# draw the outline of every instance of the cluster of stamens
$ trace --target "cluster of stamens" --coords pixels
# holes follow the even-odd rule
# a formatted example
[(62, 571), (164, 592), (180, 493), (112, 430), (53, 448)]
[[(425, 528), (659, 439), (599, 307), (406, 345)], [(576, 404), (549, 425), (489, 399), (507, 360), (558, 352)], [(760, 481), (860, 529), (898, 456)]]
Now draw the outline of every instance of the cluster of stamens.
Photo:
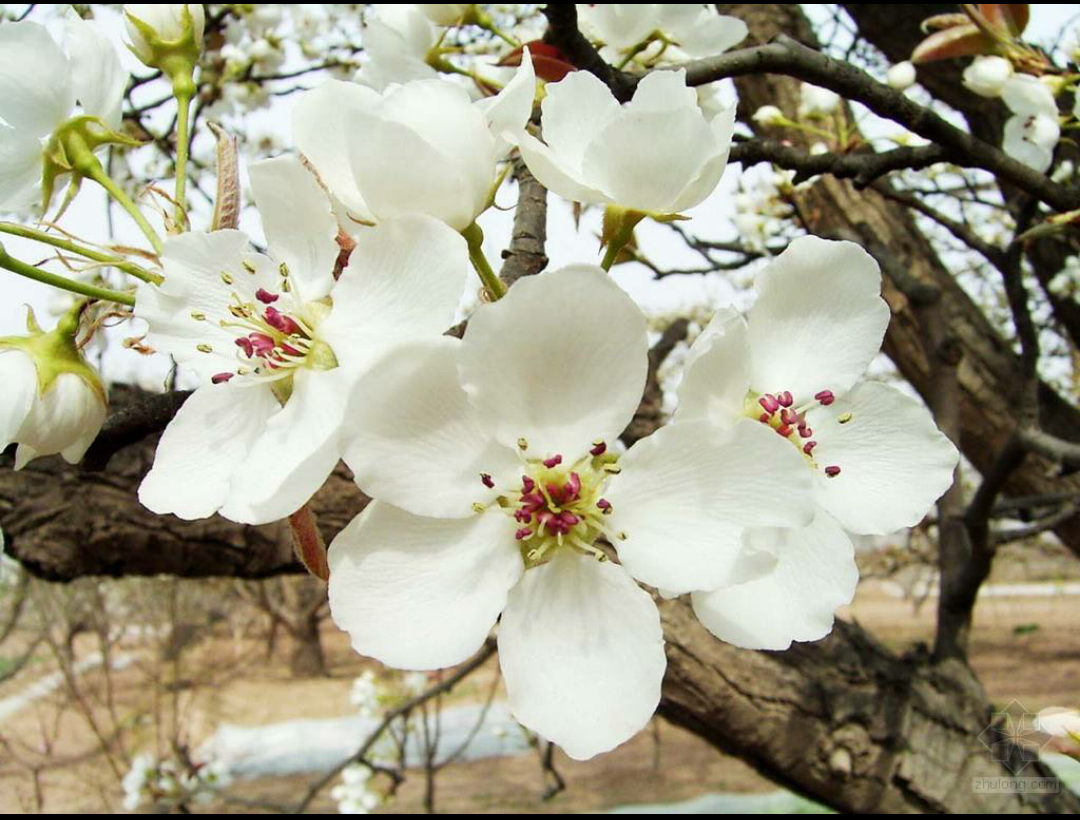
[[(220, 326), (239, 333), (235, 342), (238, 369), (215, 374), (211, 379), (214, 384), (226, 383), (237, 376), (254, 377), (264, 381), (278, 381), (289, 377), (294, 368), (305, 362), (313, 344), (314, 332), (302, 318), (284, 312), (275, 306), (281, 295), (260, 287), (255, 293), (255, 301), (244, 301), (236, 291), (232, 292), (228, 311), (233, 320), (221, 319)], [(288, 292), (288, 269), (282, 264), (281, 269), (283, 292)], [(220, 276), (227, 285), (233, 284), (232, 276), (224, 271)], [(205, 314), (193, 313), (192, 317), (198, 321), (206, 320)], [(245, 269), (254, 274), (254, 268), (245, 262)], [(204, 352), (211, 352), (204, 346), (199, 347)]]
[[(794, 407), (794, 398), (791, 392), (766, 393), (758, 398), (752, 406), (751, 415), (756, 415), (758, 421), (771, 427), (777, 434), (793, 443), (816, 468), (813, 452), (818, 443), (813, 439), (813, 431), (808, 425), (806, 414), (816, 406), (829, 406), (835, 402), (835, 395), (829, 390), (822, 390), (815, 394), (813, 401), (799, 407)], [(842, 469), (836, 465), (828, 465), (822, 471), (830, 478), (838, 476)], [(841, 423), (847, 421), (841, 417)]]
[[(600, 537), (606, 537), (609, 541), (624, 540), (625, 536), (612, 530), (606, 517), (612, 513), (612, 504), (601, 495), (608, 479), (619, 472), (619, 467), (606, 453), (606, 443), (596, 442), (588, 455), (571, 464), (565, 464), (561, 453), (542, 460), (523, 460), (524, 472), (520, 486), (510, 493), (497, 497), (496, 504), (498, 509), (512, 516), (517, 525), (515, 536), (527, 565), (534, 566), (547, 560), (554, 549), (566, 545), (602, 560), (606, 555), (593, 543)], [(493, 478), (487, 473), (480, 475), (482, 484), (492, 490), (495, 486)], [(495, 506), (477, 505), (478, 509), (486, 510)]]

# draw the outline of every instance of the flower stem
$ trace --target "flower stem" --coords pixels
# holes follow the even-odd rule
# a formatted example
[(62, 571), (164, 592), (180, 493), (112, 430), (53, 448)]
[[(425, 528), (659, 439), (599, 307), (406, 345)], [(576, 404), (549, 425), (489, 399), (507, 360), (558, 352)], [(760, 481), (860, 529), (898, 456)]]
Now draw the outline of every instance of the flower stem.
[(493, 301), (500, 299), (506, 294), (507, 290), (506, 286), (490, 266), (483, 252), (482, 246), (483, 240), (483, 233), (478, 224), (474, 222), (467, 228), (461, 231), (468, 244), (470, 259), (487, 292)]
[(479, 5), (472, 7), (473, 12), (472, 15), (466, 15), (466, 19), (462, 22), (470, 22), (469, 17), (472, 16), (476, 25), (494, 35), (515, 49), (521, 46), (521, 42), (501, 30), (491, 15), (483, 11)]
[(110, 301), (130, 307), (134, 307), (136, 301), (132, 295), (79, 282), (40, 269), (9, 256), (1, 243), (0, 245), (0, 267), (17, 274), (53, 287), (101, 301)]
[(133, 263), (116, 256), (83, 246), (73, 241), (15, 223), (0, 222), (0, 232), (40, 242), (115, 268), (147, 283), (160, 284), (163, 280), (162, 276), (148, 271)]
[(161, 238), (137, 206), (123, 190), (104, 170), (98, 162), (94, 167), (88, 170), (87, 176), (100, 185), (129, 213), (158, 255), (162, 254), (164, 247)]
[(180, 230), (185, 230), (188, 225), (187, 203), (186, 198), (187, 167), (190, 143), (189, 126), (190, 109), (192, 100), (191, 95), (181, 92), (176, 95), (178, 107), (176, 146), (176, 159), (175, 198), (176, 202), (175, 219), (177, 225)]
[(606, 250), (600, 266), (606, 271), (610, 271), (617, 259), (620, 253), (633, 239), (635, 226), (647, 215), (643, 212), (624, 209), (617, 206), (608, 206), (604, 213), (603, 234)]

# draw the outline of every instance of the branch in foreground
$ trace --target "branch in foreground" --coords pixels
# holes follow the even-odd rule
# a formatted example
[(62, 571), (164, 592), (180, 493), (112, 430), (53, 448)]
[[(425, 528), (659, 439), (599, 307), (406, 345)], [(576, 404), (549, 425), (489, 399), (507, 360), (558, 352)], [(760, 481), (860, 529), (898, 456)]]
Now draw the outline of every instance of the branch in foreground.
[(513, 173), (518, 186), (518, 200), (514, 218), (510, 246), (502, 252), (504, 261), (499, 276), (508, 288), (523, 276), (533, 275), (543, 270), (549, 262), (545, 252), (547, 216), (547, 189), (536, 180), (519, 156), (514, 156)]
[(686, 66), (688, 84), (697, 86), (710, 83), (724, 78), (766, 73), (779, 73), (832, 90), (846, 98), (863, 104), (880, 116), (898, 123), (944, 150), (947, 159), (959, 165), (980, 168), (998, 176), (1061, 212), (1080, 208), (1080, 189), (1066, 187), (1010, 157), (997, 148), (953, 126), (941, 117), (849, 63), (831, 58), (784, 35), (779, 35), (774, 42), (692, 62)]
[(747, 164), (770, 162), (788, 170), (795, 171), (795, 182), (800, 183), (820, 174), (828, 174), (843, 179), (851, 179), (857, 188), (867, 187), (881, 177), (898, 170), (919, 170), (947, 160), (947, 152), (938, 146), (901, 147), (882, 152), (867, 152), (847, 154), (813, 154), (778, 141), (765, 139), (754, 139), (733, 144), (729, 161)]

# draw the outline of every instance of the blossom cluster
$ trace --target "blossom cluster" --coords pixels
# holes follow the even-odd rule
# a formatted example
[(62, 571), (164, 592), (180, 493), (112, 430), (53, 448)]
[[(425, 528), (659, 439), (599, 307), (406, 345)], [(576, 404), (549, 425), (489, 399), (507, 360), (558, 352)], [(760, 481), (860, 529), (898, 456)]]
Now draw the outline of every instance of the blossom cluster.
[[(169, 356), (200, 383), (163, 434), (138, 497), (152, 511), (194, 520), (217, 514), (245, 524), (269, 524), (299, 513), (342, 460), (370, 502), (328, 547), (331, 614), (358, 652), (400, 669), (423, 671), (456, 666), (478, 651), (494, 628), (511, 710), (521, 724), (580, 760), (610, 750), (644, 727), (657, 708), (667, 660), (656, 597), (689, 595), (698, 618), (715, 636), (745, 648), (780, 649), (829, 634), (837, 608), (851, 601), (857, 579), (850, 533), (885, 533), (916, 524), (951, 483), (958, 455), (920, 403), (892, 387), (861, 378), (880, 348), (890, 318), (876, 261), (854, 243), (801, 236), (759, 272), (751, 311), (720, 310), (692, 346), (671, 422), (626, 448), (620, 439), (641, 404), (650, 369), (646, 315), (608, 272), (642, 220), (678, 221), (713, 193), (727, 167), (735, 120), (734, 105), (702, 107), (684, 72), (665, 61), (736, 45), (746, 26), (699, 6), (581, 6), (588, 31), (645, 72), (626, 104), (588, 72), (567, 70), (556, 80), (544, 43), (518, 44), (511, 69), (464, 82), (439, 45), (447, 27), (477, 26), (512, 40), (481, 6), (384, 6), (367, 28), (370, 60), (353, 81), (330, 80), (300, 96), (292, 110), (293, 153), (249, 164), (250, 189), (266, 235), (263, 249), (237, 229), (186, 230), (182, 183), (178, 185), (176, 230), (163, 240), (148, 228), (154, 270), (141, 271), (131, 313), (147, 328), (141, 346)], [(114, 142), (105, 103), (78, 85), (65, 56), (40, 25), (24, 23), (0, 26), (0, 40), (52, 72), (8, 105), (8, 85), (0, 86), (0, 116), (35, 150), (15, 175), (0, 167), (3, 202), (50, 204), (40, 182), (54, 172), (107, 184), (92, 152)], [(605, 209), (604, 257), (522, 279), (508, 290), (485, 259), (478, 219), (491, 206), (514, 151), (543, 185), (568, 200)], [(0, 340), (0, 367), (18, 355), (21, 398), (0, 417), (0, 444), (78, 457), (100, 425), (104, 412), (45, 442), (33, 406), (72, 405), (77, 382), (55, 373), (59, 345)], [(144, 62), (165, 72), (181, 105), (190, 102), (191, 74), (205, 24), (201, 5), (127, 6), (131, 48)], [(840, 108), (836, 94), (808, 86), (799, 117), (825, 120)], [(485, 294), (460, 335), (448, 334), (475, 270)], [(351, 772), (338, 797), (353, 810), (367, 810), (365, 771)], [(70, 327), (63, 327), (66, 367), (86, 383)], [(41, 146), (58, 135), (69, 164), (40, 159)], [(375, 683), (361, 679), (357, 706), (370, 709)], [(56, 432), (71, 426), (54, 410)]]
[(171, 758), (160, 759), (148, 754), (141, 754), (134, 757), (122, 783), (125, 794), (123, 802), (124, 808), (131, 811), (146, 807), (158, 809), (187, 809), (193, 804), (205, 804), (212, 801), (216, 793), (230, 784), (231, 778), (226, 767), (217, 762), (195, 764)]

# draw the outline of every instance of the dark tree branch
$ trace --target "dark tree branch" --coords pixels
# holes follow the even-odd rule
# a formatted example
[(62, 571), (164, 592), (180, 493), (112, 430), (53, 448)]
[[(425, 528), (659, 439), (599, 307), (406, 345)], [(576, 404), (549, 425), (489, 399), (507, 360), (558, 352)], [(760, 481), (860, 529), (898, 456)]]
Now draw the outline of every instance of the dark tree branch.
[(508, 287), (522, 277), (539, 273), (548, 265), (548, 259), (545, 252), (547, 217), (547, 190), (533, 176), (519, 156), (515, 156), (513, 163), (513, 173), (518, 185), (518, 199), (514, 217), (511, 241), (508, 249), (503, 252), (504, 261), (499, 276)]
[(604, 61), (597, 50), (581, 33), (578, 27), (576, 4), (548, 4), (543, 7), (542, 11), (548, 21), (548, 28), (544, 37), (544, 41), (557, 48), (577, 68), (590, 72), (607, 85), (618, 100), (625, 102), (631, 98), (636, 84), (636, 79), (625, 73), (617, 70)]
[(788, 170), (796, 171), (794, 182), (799, 183), (821, 174), (829, 174), (841, 179), (850, 179), (858, 189), (866, 187), (881, 177), (898, 170), (920, 170), (948, 159), (947, 152), (938, 146), (902, 147), (882, 152), (864, 152), (845, 154), (814, 154), (778, 141), (759, 138), (736, 143), (732, 147), (729, 161), (747, 164), (770, 162)]
[(727, 53), (716, 57), (695, 61), (686, 66), (688, 84), (701, 85), (730, 77), (778, 73), (833, 90), (845, 98), (858, 101), (880, 116), (898, 123), (943, 149), (948, 160), (958, 165), (986, 170), (1062, 212), (1080, 208), (1080, 189), (1066, 187), (1013, 159), (994, 146), (953, 126), (935, 113), (848, 63), (833, 59), (782, 34), (770, 43)]
[(159, 394), (147, 394), (140, 391), (131, 392), (130, 388), (118, 388), (127, 396), (137, 396), (134, 401), (125, 401), (119, 411), (112, 414), (84, 458), (82, 468), (90, 472), (101, 472), (107, 468), (113, 455), (121, 450), (163, 430), (179, 410), (191, 393), (187, 391), (176, 391)]

